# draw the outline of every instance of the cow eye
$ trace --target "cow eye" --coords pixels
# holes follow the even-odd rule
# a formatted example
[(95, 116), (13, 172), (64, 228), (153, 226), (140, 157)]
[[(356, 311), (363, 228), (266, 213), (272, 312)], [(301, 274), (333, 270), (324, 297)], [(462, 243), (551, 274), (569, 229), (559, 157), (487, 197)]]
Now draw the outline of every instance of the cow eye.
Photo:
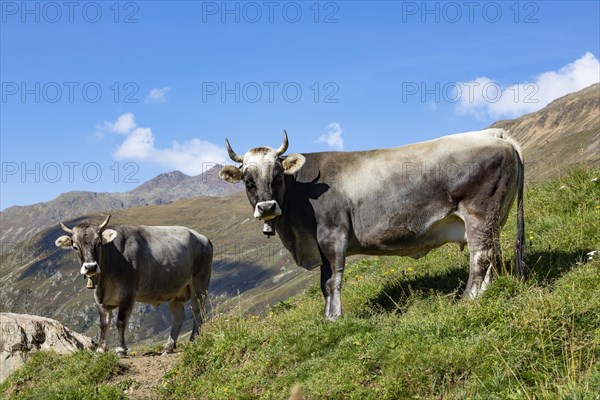
[(244, 184), (245, 182), (246, 187), (251, 188), (255, 186), (255, 183), (253, 181), (246, 179), (245, 181), (244, 179)]
[(73, 243), (72, 248), (77, 251), (78, 250), (80, 249), (78, 247), (75, 243), (74, 245)]

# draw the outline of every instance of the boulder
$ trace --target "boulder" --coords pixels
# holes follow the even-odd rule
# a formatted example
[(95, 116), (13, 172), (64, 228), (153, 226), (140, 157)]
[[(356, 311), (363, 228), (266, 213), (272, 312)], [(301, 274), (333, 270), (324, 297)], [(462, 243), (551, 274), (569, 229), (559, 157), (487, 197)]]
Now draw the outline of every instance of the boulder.
[(78, 350), (95, 348), (91, 338), (72, 331), (57, 321), (52, 319), (33, 315), (6, 313), (0, 313), (0, 384), (13, 372), (22, 366), (30, 353), (42, 350), (51, 350), (61, 354), (67, 354)]

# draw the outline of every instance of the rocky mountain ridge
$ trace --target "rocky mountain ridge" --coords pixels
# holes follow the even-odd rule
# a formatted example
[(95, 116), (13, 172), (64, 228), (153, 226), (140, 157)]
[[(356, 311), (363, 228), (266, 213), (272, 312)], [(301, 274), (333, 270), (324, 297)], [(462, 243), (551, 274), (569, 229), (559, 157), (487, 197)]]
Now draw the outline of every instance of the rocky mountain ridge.
[(15, 244), (28, 239), (45, 229), (56, 225), (58, 221), (66, 221), (83, 215), (87, 215), (104, 211), (119, 210), (142, 206), (168, 204), (174, 201), (200, 196), (209, 196), (214, 197), (225, 196), (242, 190), (242, 185), (233, 185), (223, 181), (217, 176), (221, 166), (216, 166), (197, 176), (189, 176), (179, 171), (175, 171), (161, 174), (128, 192), (97, 192), (75, 191), (64, 193), (51, 201), (25, 206), (18, 206), (10, 207), (0, 213), (0, 242), (2, 246), (0, 254)]

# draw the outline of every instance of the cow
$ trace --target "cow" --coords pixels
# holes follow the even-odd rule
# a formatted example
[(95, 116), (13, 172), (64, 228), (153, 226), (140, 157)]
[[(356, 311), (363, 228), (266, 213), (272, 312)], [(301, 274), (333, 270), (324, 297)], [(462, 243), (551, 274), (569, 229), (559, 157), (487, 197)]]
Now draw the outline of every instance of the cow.
[(61, 236), (54, 242), (59, 248), (75, 250), (80, 262), (80, 273), (92, 280), (95, 300), (100, 315), (100, 328), (97, 351), (106, 352), (106, 334), (114, 309), (119, 308), (116, 323), (119, 335), (118, 346), (115, 350), (120, 357), (128, 353), (124, 337), (128, 321), (136, 301), (156, 305), (167, 302), (173, 319), (169, 338), (163, 349), (164, 353), (173, 353), (185, 316), (184, 303), (191, 299), (193, 326), (190, 341), (197, 336), (204, 317), (204, 306), (211, 274), (213, 247), (209, 239), (193, 230), (178, 226), (154, 226), (118, 225), (108, 229), (109, 215), (101, 225), (83, 223), (69, 229), (60, 221), (60, 226), (68, 235)]
[(283, 155), (288, 150), (288, 137), (286, 131), (280, 148), (260, 147), (251, 149), (242, 156), (235, 153), (226, 138), (226, 145), (230, 158), (241, 166), (224, 166), (219, 173), (221, 178), (232, 183), (243, 181), (256, 218), (264, 221), (263, 233), (273, 236), (275, 231), (298, 265), (309, 270), (320, 265), (322, 293), (325, 299), (325, 319), (334, 320), (342, 315), (341, 288), (346, 256), (358, 254), (422, 257), (431, 250), (449, 242), (467, 246), (470, 253), (470, 272), (464, 294), (468, 298), (473, 298), (486, 289), (499, 252), (499, 232), (505, 223), (514, 200), (518, 196), (517, 237), (515, 248), (515, 266), (518, 274), (523, 276), (523, 189), (524, 169), (522, 152), (517, 142), (501, 129), (488, 129), (483, 131), (456, 134), (429, 141), (394, 148), (351, 152), (326, 152)]

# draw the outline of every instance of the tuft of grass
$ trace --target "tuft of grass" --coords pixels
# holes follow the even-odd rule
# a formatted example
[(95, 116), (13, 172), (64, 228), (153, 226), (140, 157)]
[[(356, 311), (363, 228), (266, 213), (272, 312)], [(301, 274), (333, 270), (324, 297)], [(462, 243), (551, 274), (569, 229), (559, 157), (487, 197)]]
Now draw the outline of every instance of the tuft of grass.
[(0, 387), (0, 395), (16, 399), (74, 400), (89, 399), (98, 399), (113, 400), (126, 398), (122, 390), (114, 386), (107, 384), (109, 380), (122, 370), (117, 355), (110, 353), (96, 353), (88, 351), (80, 351), (70, 355), (59, 355), (53, 352), (39, 352), (32, 354), (23, 367), (13, 373)]

